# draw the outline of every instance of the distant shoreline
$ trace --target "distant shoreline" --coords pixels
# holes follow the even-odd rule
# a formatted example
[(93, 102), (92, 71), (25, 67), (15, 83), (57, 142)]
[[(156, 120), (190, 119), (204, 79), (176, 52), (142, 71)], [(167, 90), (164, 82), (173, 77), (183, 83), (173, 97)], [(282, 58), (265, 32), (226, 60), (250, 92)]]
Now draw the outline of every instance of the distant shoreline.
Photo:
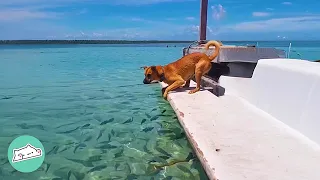
[[(45, 44), (60, 44), (58, 45), (67, 44), (65, 45), (72, 44), (169, 44), (186, 43), (190, 44), (194, 42), (195, 41), (185, 41), (179, 40), (181, 41), (167, 40), (139, 40), (141, 41), (135, 40), (0, 40), (0, 45), (28, 45), (36, 44), (40, 45)], [(300, 40), (290, 40), (292, 41), (287, 40), (271, 41), (272, 40), (266, 41), (254, 41), (250, 40), (250, 41), (246, 40), (240, 41), (241, 40), (238, 40), (234, 41), (222, 41), (224, 44), (229, 43), (235, 43), (244, 42), (248, 43), (253, 44), (261, 42), (318, 42), (315, 40), (304, 40), (306, 41)]]
[(156, 44), (165, 43), (169, 44), (178, 43), (191, 43), (194, 41), (159, 41), (155, 40), (143, 41), (138, 41), (120, 40), (0, 40), (0, 44), (8, 45), (13, 44), (11, 45), (28, 44)]

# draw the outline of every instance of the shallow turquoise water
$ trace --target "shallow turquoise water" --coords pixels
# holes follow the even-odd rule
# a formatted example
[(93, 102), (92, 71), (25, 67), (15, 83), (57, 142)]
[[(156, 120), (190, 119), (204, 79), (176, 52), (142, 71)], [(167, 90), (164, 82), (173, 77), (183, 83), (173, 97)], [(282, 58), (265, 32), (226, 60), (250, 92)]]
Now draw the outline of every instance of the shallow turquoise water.
[[(138, 67), (146, 65), (165, 64), (181, 57), (183, 48), (189, 44), (177, 44), (175, 48), (158, 45), (42, 45), (0, 46), (0, 144), (0, 179), (9, 180), (65, 179), (74, 180), (135, 179), (207, 179), (198, 159), (194, 157), (191, 147), (184, 134), (170, 105), (162, 99), (160, 89), (157, 84), (149, 85), (142, 85), (143, 71)], [(25, 134), (35, 136), (41, 140), (46, 150), (45, 162), (39, 170), (33, 173), (25, 174), (14, 171), (7, 159), (7, 150), (10, 142), (16, 137)], [(292, 53), (292, 58), (300, 58), (313, 60), (320, 59), (320, 43), (308, 42), (293, 43), (292, 49), (300, 54)], [(276, 47), (287, 50), (288, 42), (261, 42), (258, 46), (271, 47)], [(243, 45), (249, 42), (229, 43)], [(173, 161), (178, 163), (170, 165)], [(162, 168), (152, 169), (156, 166)]]
[[(162, 99), (159, 84), (147, 85), (142, 84), (143, 72), (139, 67), (145, 65), (160, 64), (167, 63), (181, 56), (181, 47), (117, 47), (95, 46), (65, 46), (19, 46), (0, 49), (0, 60), (0, 144), (0, 179), (8, 180), (67, 179), (73, 180), (136, 179), (207, 179), (202, 167), (195, 157), (183, 131), (173, 111), (168, 103)], [(34, 136), (41, 140), (45, 148), (46, 155), (44, 164), (35, 172), (26, 174), (15, 171), (7, 161), (7, 151), (9, 144), (15, 137), (26, 134)], [(173, 161), (178, 163), (170, 165)]]

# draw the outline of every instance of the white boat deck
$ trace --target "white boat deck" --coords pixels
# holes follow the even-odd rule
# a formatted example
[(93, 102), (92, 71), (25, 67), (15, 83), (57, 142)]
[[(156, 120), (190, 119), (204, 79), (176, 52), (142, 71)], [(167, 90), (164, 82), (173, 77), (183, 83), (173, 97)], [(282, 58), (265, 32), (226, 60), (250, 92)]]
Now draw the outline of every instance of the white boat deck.
[[(300, 96), (315, 95), (320, 78), (320, 64), (314, 69), (315, 64), (311, 65), (301, 61), (292, 67), (282, 60), (264, 60), (258, 63), (252, 79), (221, 77), (222, 84), (226, 89), (226, 95), (218, 97), (205, 90), (192, 94), (188, 94), (188, 90), (182, 89), (169, 93), (168, 99), (186, 133), (210, 179), (229, 180), (290, 180), (294, 179), (305, 180), (315, 180), (320, 179), (320, 148), (319, 144), (320, 135), (318, 131), (320, 122), (311, 121), (320, 116), (312, 113), (317, 107), (310, 108), (308, 113), (305, 108), (312, 104), (316, 105), (320, 103), (309, 99), (303, 102), (299, 96), (300, 90), (293, 90), (287, 94), (292, 98), (296, 98), (296, 103), (304, 106), (299, 112), (291, 112), (296, 106), (288, 104), (288, 110), (283, 109), (282, 104), (291, 103), (283, 101), (289, 97), (281, 98), (282, 93), (293, 87), (300, 88), (296, 84), (290, 85), (282, 82), (285, 86), (281, 88), (280, 81), (292, 78), (292, 82), (300, 79), (299, 71), (308, 72), (307, 75), (313, 80), (300, 84), (306, 86), (303, 90), (314, 88)], [(302, 128), (298, 128), (290, 119), (297, 115)], [(278, 62), (282, 63), (289, 68), (285, 69), (277, 67)], [(265, 88), (264, 92), (269, 93), (269, 99), (265, 94), (256, 92)], [(280, 71), (291, 71), (288, 75), (281, 74)], [(272, 75), (279, 80), (273, 82)], [(191, 82), (190, 86), (194, 87), (196, 82)], [(278, 98), (279, 102), (269, 103)], [(262, 96), (255, 100), (254, 96)], [(160, 83), (163, 88), (167, 85)], [(297, 73), (295, 77), (292, 73)], [(315, 99), (319, 99), (319, 94)], [(303, 121), (305, 119), (310, 121)]]

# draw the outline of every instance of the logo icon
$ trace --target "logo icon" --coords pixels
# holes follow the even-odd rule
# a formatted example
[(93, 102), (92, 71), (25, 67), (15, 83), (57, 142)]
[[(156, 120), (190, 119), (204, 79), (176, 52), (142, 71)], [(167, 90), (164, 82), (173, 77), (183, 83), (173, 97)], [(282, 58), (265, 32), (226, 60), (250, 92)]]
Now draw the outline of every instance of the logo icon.
[(36, 148), (30, 144), (28, 143), (27, 145), (18, 149), (13, 149), (13, 156), (12, 163), (23, 161), (35, 158), (41, 157), (42, 155), (42, 150), (40, 148)]
[(8, 149), (8, 159), (13, 168), (14, 168), (18, 171), (27, 173), (28, 172), (32, 172), (36, 170), (41, 166), (43, 162), (45, 157), (45, 153), (44, 148), (41, 142), (36, 138), (32, 136), (25, 135), (23, 136), (18, 137), (12, 141)]

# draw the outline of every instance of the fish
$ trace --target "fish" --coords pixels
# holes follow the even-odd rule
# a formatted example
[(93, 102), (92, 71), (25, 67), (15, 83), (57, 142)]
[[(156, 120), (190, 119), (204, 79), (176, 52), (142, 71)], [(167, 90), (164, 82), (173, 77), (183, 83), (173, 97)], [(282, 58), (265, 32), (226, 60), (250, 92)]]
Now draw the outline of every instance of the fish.
[(145, 121), (146, 123), (146, 119), (144, 119), (141, 121), (141, 126)]
[(111, 133), (114, 137), (115, 133), (113, 129), (112, 128)]
[(90, 126), (89, 122), (88, 124), (83, 125), (81, 128), (86, 128)]
[(163, 168), (156, 168), (154, 165), (150, 165), (147, 169), (146, 174), (149, 176), (154, 176), (158, 174)]
[(108, 137), (108, 141), (111, 141), (111, 134), (109, 132)]
[(103, 130), (100, 130), (98, 137), (96, 139), (97, 141), (100, 137), (101, 139), (101, 137), (103, 134), (105, 130), (106, 129), (101, 129)]
[(164, 129), (160, 130), (157, 131), (159, 135), (167, 134), (172, 133), (173, 133), (173, 131)]
[(70, 145), (76, 143), (71, 140), (67, 140), (67, 141), (65, 145)]
[(167, 156), (171, 157), (173, 156), (161, 148), (159, 147), (157, 147), (154, 149), (161, 153)]
[(154, 156), (150, 162), (149, 160), (149, 163), (156, 162), (157, 163), (166, 164), (169, 162), (165, 161), (167, 160), (156, 156), (155, 157)]
[(106, 125), (104, 124), (110, 123), (114, 121), (114, 118), (110, 118), (109, 120), (104, 121), (99, 124), (102, 125)]
[(112, 141), (103, 141), (101, 142), (97, 143), (99, 144), (107, 144), (111, 142)]
[(59, 153), (63, 152), (69, 149), (69, 147), (67, 147), (63, 148), (63, 149), (59, 151)]
[(150, 111), (152, 112), (157, 110), (157, 108), (154, 108)]
[(187, 157), (186, 160), (186, 161), (190, 161), (192, 159), (196, 158), (193, 152), (190, 152)]
[(1, 99), (5, 100), (14, 98), (12, 97), (6, 96), (2, 98)]
[(86, 174), (87, 173), (82, 173), (75, 171), (72, 172), (76, 180), (83, 180), (85, 178)]
[(118, 162), (115, 164), (115, 169), (117, 172), (117, 170), (120, 165)]
[(165, 159), (169, 159), (171, 157), (167, 156), (159, 156), (160, 158)]
[(147, 127), (145, 128), (141, 131), (147, 132), (151, 131), (155, 128), (153, 127)]
[(81, 136), (86, 136), (84, 135), (89, 134), (89, 132), (81, 132)]
[(149, 120), (152, 121), (156, 120), (161, 116), (158, 115), (154, 116)]
[(137, 111), (133, 112), (133, 114), (138, 114), (139, 112), (140, 111)]
[(64, 126), (72, 125), (77, 123), (79, 122), (71, 122), (73, 123), (64, 124), (57, 127), (56, 126), (56, 130), (58, 128), (60, 128)]
[(88, 159), (88, 161), (92, 162), (96, 162), (102, 160), (102, 158), (101, 160), (102, 155), (93, 155), (95, 156), (90, 156)]
[(33, 96), (35, 97), (32, 97), (28, 100), (32, 100), (37, 98), (37, 96)]
[(125, 124), (133, 122), (133, 118), (134, 117), (130, 118), (126, 121), (121, 124)]
[(139, 176), (135, 174), (131, 174), (127, 176), (126, 180), (133, 180), (138, 179)]
[(9, 163), (9, 160), (7, 159), (5, 159), (4, 162), (3, 161), (1, 165), (5, 165), (5, 164)]
[(171, 117), (171, 115), (169, 114), (161, 114), (158, 116), (167, 117)]
[(94, 167), (94, 164), (93, 166), (92, 162), (84, 160), (75, 159), (65, 158), (68, 160), (76, 163), (81, 164), (86, 167)]
[(190, 167), (192, 169), (197, 169), (198, 166), (199, 168), (200, 162), (198, 159), (194, 159), (193, 158), (192, 163)]
[(124, 102), (120, 102), (120, 104), (130, 104), (130, 101), (122, 101)]
[(87, 137), (84, 141), (85, 142), (90, 141), (93, 137), (91, 135)]
[(75, 131), (79, 129), (81, 127), (77, 127), (77, 128), (70, 130), (62, 132), (58, 132), (61, 134), (68, 134)]
[(46, 174), (51, 166), (51, 164), (47, 163), (46, 164), (45, 172)]
[(146, 153), (151, 154), (153, 153), (149, 151), (147, 147), (147, 144), (143, 146), (143, 149)]
[(163, 128), (163, 127), (162, 123), (158, 122), (155, 122), (161, 127), (159, 128)]
[(173, 178), (173, 176), (167, 176), (163, 179), (161, 180), (172, 180)]
[(50, 180), (65, 180), (63, 178), (59, 177), (55, 177)]
[(67, 174), (67, 180), (70, 180), (71, 174), (71, 170), (69, 170)]
[(185, 133), (183, 132), (179, 133), (181, 134), (175, 136), (175, 139), (181, 139), (186, 137)]
[(50, 155), (51, 153), (56, 154), (59, 148), (58, 144), (57, 146), (56, 144), (50, 151), (49, 150), (47, 154), (46, 152), (46, 155)]
[(179, 134), (183, 132), (183, 130), (181, 128), (177, 127), (173, 128), (172, 127), (172, 131), (176, 134)]
[(106, 165), (101, 165), (97, 166), (93, 168), (86, 172), (89, 173), (96, 171), (100, 171), (106, 168), (108, 166)]
[(75, 148), (73, 152), (74, 154), (78, 148), (82, 148), (87, 146), (83, 143), (79, 143)]
[(22, 124), (17, 124), (17, 126), (23, 129), (30, 129), (35, 128), (36, 129), (45, 130), (45, 129), (43, 125), (29, 125), (26, 123), (20, 123)]
[(15, 169), (12, 171), (11, 172), (12, 174), (15, 173), (19, 172)]
[(118, 110), (110, 110), (112, 111), (108, 111), (108, 113), (118, 113), (120, 111)]
[(189, 169), (184, 166), (180, 165), (175, 166), (182, 171), (189, 174), (190, 175), (190, 179), (195, 179), (193, 174)]
[(152, 116), (147, 113), (144, 114), (149, 118), (152, 118), (150, 117)]
[(98, 148), (103, 149), (112, 149), (117, 148), (117, 146), (111, 145), (109, 143), (107, 144), (103, 144), (105, 145), (98, 146)]
[(115, 158), (116, 158), (120, 157), (123, 153), (124, 152), (124, 148), (121, 148), (119, 152), (115, 153)]
[(162, 114), (166, 112), (166, 109), (165, 109), (160, 113)]
[(132, 108), (132, 110), (140, 110), (140, 108)]

